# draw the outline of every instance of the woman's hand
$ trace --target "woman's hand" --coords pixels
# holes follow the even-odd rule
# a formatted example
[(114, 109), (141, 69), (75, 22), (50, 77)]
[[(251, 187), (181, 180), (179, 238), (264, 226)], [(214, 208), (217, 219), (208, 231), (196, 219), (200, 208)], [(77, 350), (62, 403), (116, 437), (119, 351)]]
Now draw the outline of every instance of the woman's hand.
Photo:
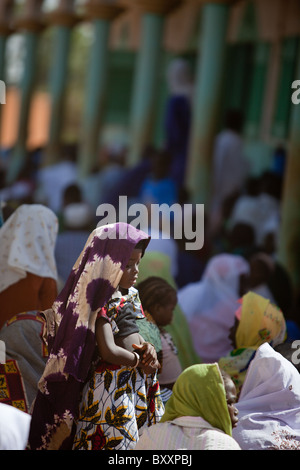
[(156, 351), (153, 345), (150, 343), (145, 342), (145, 343), (139, 345), (135, 344), (131, 344), (134, 349), (139, 355), (141, 359), (139, 365), (145, 372), (147, 374), (149, 374), (155, 372), (160, 366), (159, 361), (158, 363)]

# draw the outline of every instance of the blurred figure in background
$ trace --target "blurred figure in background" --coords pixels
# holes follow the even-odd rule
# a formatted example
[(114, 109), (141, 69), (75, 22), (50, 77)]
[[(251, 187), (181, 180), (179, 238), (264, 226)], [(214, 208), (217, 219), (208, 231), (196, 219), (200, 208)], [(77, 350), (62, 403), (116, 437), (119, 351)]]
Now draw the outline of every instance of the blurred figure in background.
[(246, 284), (250, 270), (248, 262), (242, 257), (237, 255), (221, 254), (211, 258), (207, 265), (200, 281), (185, 286), (178, 291), (178, 302), (187, 319), (196, 352), (201, 358), (203, 362), (216, 362), (222, 356), (228, 353), (231, 348), (231, 343), (228, 337), (230, 329), (234, 321), (234, 315), (236, 308), (236, 303), (240, 296), (245, 292)]
[(35, 201), (44, 204), (57, 214), (62, 210), (63, 198), (63, 192), (68, 185), (78, 182), (77, 155), (77, 150), (76, 146), (64, 146), (62, 150), (57, 163), (43, 167), (42, 166), (37, 170), (36, 179), (37, 187), (35, 197)]
[(218, 231), (222, 217), (221, 215), (223, 202), (229, 197), (240, 194), (244, 188), (247, 177), (249, 173), (249, 164), (244, 155), (243, 142), (241, 134), (243, 123), (243, 117), (241, 112), (237, 110), (231, 109), (227, 112), (224, 129), (216, 136), (213, 156), (212, 179), (211, 210), (211, 221), (210, 223), (212, 232)]
[(65, 283), (77, 258), (83, 249), (90, 233), (95, 227), (93, 227), (94, 215), (89, 205), (84, 202), (73, 202), (65, 206), (62, 215), (63, 230), (58, 234), (55, 249), (55, 258), (57, 266), (58, 275), (60, 282)]
[(176, 184), (178, 190), (180, 190), (184, 184), (191, 120), (191, 104), (193, 92), (193, 79), (190, 65), (187, 60), (180, 58), (176, 58), (170, 64), (167, 71), (167, 81), (169, 89), (169, 97), (166, 105), (165, 120), (165, 149), (172, 157), (170, 172), (170, 176)]

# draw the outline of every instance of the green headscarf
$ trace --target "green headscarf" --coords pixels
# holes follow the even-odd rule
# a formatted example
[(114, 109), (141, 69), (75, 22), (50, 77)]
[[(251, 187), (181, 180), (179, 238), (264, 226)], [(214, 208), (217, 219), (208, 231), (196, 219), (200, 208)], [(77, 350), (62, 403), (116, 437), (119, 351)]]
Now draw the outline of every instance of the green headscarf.
[(227, 404), (226, 395), (223, 379), (218, 364), (213, 364), (200, 364), (194, 365), (184, 370), (178, 378), (173, 388), (173, 392), (165, 407), (165, 412), (160, 422), (171, 421), (181, 416), (200, 416), (212, 426), (223, 431), (230, 436), (232, 435), (232, 426)]
[[(183, 369), (197, 363), (202, 362), (201, 358), (195, 352), (190, 331), (186, 318), (178, 303), (174, 310), (174, 315), (172, 323), (165, 328), (171, 336), (178, 350), (178, 358)], [(176, 289), (176, 284), (171, 274), (170, 264), (170, 258), (165, 254), (157, 252), (148, 252), (146, 251), (139, 266), (139, 270), (138, 283), (150, 276), (158, 276), (164, 279), (172, 286)]]

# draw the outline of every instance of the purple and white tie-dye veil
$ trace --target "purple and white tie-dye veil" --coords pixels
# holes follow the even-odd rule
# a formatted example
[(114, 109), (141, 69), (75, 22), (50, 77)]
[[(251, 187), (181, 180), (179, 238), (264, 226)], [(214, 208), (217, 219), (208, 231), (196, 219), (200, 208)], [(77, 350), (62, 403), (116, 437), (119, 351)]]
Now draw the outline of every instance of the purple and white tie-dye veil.
[(74, 419), (77, 415), (80, 391), (89, 371), (96, 346), (95, 333), (95, 325), (98, 312), (104, 306), (118, 286), (124, 270), (133, 250), (139, 241), (145, 240), (145, 249), (151, 238), (145, 233), (128, 224), (120, 222), (96, 228), (90, 235), (84, 248), (74, 266), (63, 289), (58, 296), (51, 309), (44, 312), (46, 320), (46, 330), (49, 353), (49, 357), (38, 386), (39, 390), (34, 405), (29, 440), (30, 449), (65, 449), (70, 448), (72, 437), (72, 430)]

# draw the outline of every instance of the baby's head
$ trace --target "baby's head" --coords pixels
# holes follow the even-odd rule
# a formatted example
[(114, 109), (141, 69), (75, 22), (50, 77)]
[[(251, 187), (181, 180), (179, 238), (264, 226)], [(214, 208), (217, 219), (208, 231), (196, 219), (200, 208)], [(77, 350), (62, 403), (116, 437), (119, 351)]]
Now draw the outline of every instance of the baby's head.
[(173, 316), (173, 312), (177, 303), (177, 294), (175, 289), (166, 281), (160, 277), (152, 276), (139, 283), (137, 287), (143, 309), (151, 315), (158, 326), (165, 326), (171, 323)]

